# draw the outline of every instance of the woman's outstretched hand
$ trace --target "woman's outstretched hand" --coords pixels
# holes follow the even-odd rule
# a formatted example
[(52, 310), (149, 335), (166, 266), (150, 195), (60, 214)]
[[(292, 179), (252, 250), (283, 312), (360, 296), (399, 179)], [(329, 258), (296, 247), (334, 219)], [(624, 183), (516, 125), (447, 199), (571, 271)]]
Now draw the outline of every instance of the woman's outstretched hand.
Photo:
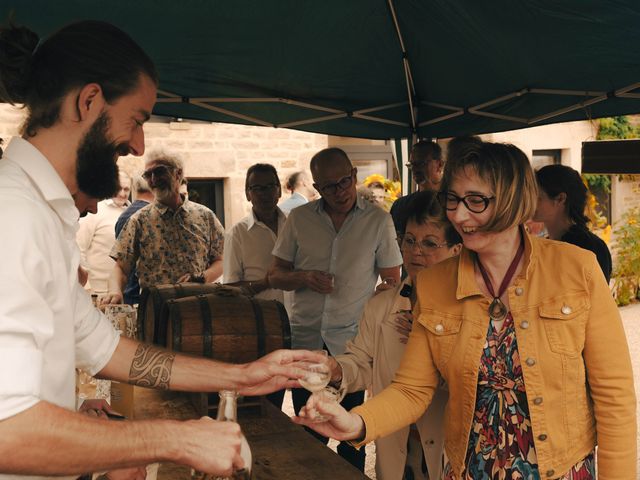
[[(324, 436), (339, 440), (348, 440), (363, 439), (365, 435), (365, 426), (361, 417), (357, 414), (348, 412), (337, 402), (320, 398), (316, 400), (311, 396), (306, 405), (300, 410), (299, 415), (292, 418), (293, 422), (310, 428)], [(328, 420), (319, 422), (313, 420), (318, 413)]]

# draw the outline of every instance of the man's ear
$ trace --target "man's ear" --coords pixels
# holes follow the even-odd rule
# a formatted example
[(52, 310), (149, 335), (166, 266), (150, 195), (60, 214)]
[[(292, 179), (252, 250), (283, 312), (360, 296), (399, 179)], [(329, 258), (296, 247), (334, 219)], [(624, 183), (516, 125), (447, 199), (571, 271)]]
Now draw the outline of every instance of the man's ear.
[(83, 87), (78, 94), (76, 108), (78, 116), (78, 120), (81, 121), (91, 118), (97, 118), (103, 110), (105, 102), (100, 84), (94, 83), (89, 83)]

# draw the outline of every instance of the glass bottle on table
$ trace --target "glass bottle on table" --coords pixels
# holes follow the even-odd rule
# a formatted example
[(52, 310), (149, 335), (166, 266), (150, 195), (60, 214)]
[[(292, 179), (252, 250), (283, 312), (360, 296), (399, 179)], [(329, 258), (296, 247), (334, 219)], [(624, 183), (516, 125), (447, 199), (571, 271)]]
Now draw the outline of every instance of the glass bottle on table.
[[(241, 444), (241, 449), (240, 454), (244, 462), (244, 468), (235, 470), (230, 477), (222, 477), (206, 474), (192, 470), (192, 480), (251, 480), (252, 455), (249, 445), (244, 435), (242, 435)], [(237, 422), (237, 393), (233, 391), (223, 390), (219, 392), (219, 401), (216, 421), (226, 421)]]

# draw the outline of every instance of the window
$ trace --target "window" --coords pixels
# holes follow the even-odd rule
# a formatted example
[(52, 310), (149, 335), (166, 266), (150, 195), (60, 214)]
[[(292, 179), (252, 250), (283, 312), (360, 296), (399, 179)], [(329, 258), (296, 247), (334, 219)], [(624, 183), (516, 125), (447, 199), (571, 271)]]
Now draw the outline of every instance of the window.
[(394, 157), (389, 145), (358, 146), (340, 145), (336, 145), (345, 151), (354, 165), (358, 170), (357, 180), (361, 182), (367, 177), (372, 174), (378, 174), (382, 175), (386, 178), (393, 179), (399, 177), (395, 173), (397, 170), (394, 163)]
[(189, 200), (206, 206), (214, 212), (223, 226), (225, 226), (223, 192), (223, 179), (202, 179), (188, 179), (188, 188)]
[(534, 170), (537, 170), (545, 166), (555, 164), (561, 164), (561, 149), (549, 149), (547, 150), (533, 150), (532, 155), (532, 159), (531, 163)]

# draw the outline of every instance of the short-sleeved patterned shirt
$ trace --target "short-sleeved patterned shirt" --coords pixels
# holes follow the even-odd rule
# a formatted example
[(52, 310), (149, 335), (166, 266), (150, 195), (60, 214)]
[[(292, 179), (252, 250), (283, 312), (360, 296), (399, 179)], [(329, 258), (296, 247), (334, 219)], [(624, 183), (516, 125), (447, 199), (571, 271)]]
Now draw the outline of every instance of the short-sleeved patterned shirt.
[(142, 289), (143, 288), (160, 284), (175, 283), (182, 275), (189, 273), (201, 276), (213, 261), (222, 257), (224, 241), (224, 229), (215, 215), (208, 207), (186, 200), (175, 212), (168, 207), (158, 202), (154, 202), (138, 211), (129, 220), (118, 237), (110, 255), (114, 259), (123, 263), (128, 268), (136, 267)]

